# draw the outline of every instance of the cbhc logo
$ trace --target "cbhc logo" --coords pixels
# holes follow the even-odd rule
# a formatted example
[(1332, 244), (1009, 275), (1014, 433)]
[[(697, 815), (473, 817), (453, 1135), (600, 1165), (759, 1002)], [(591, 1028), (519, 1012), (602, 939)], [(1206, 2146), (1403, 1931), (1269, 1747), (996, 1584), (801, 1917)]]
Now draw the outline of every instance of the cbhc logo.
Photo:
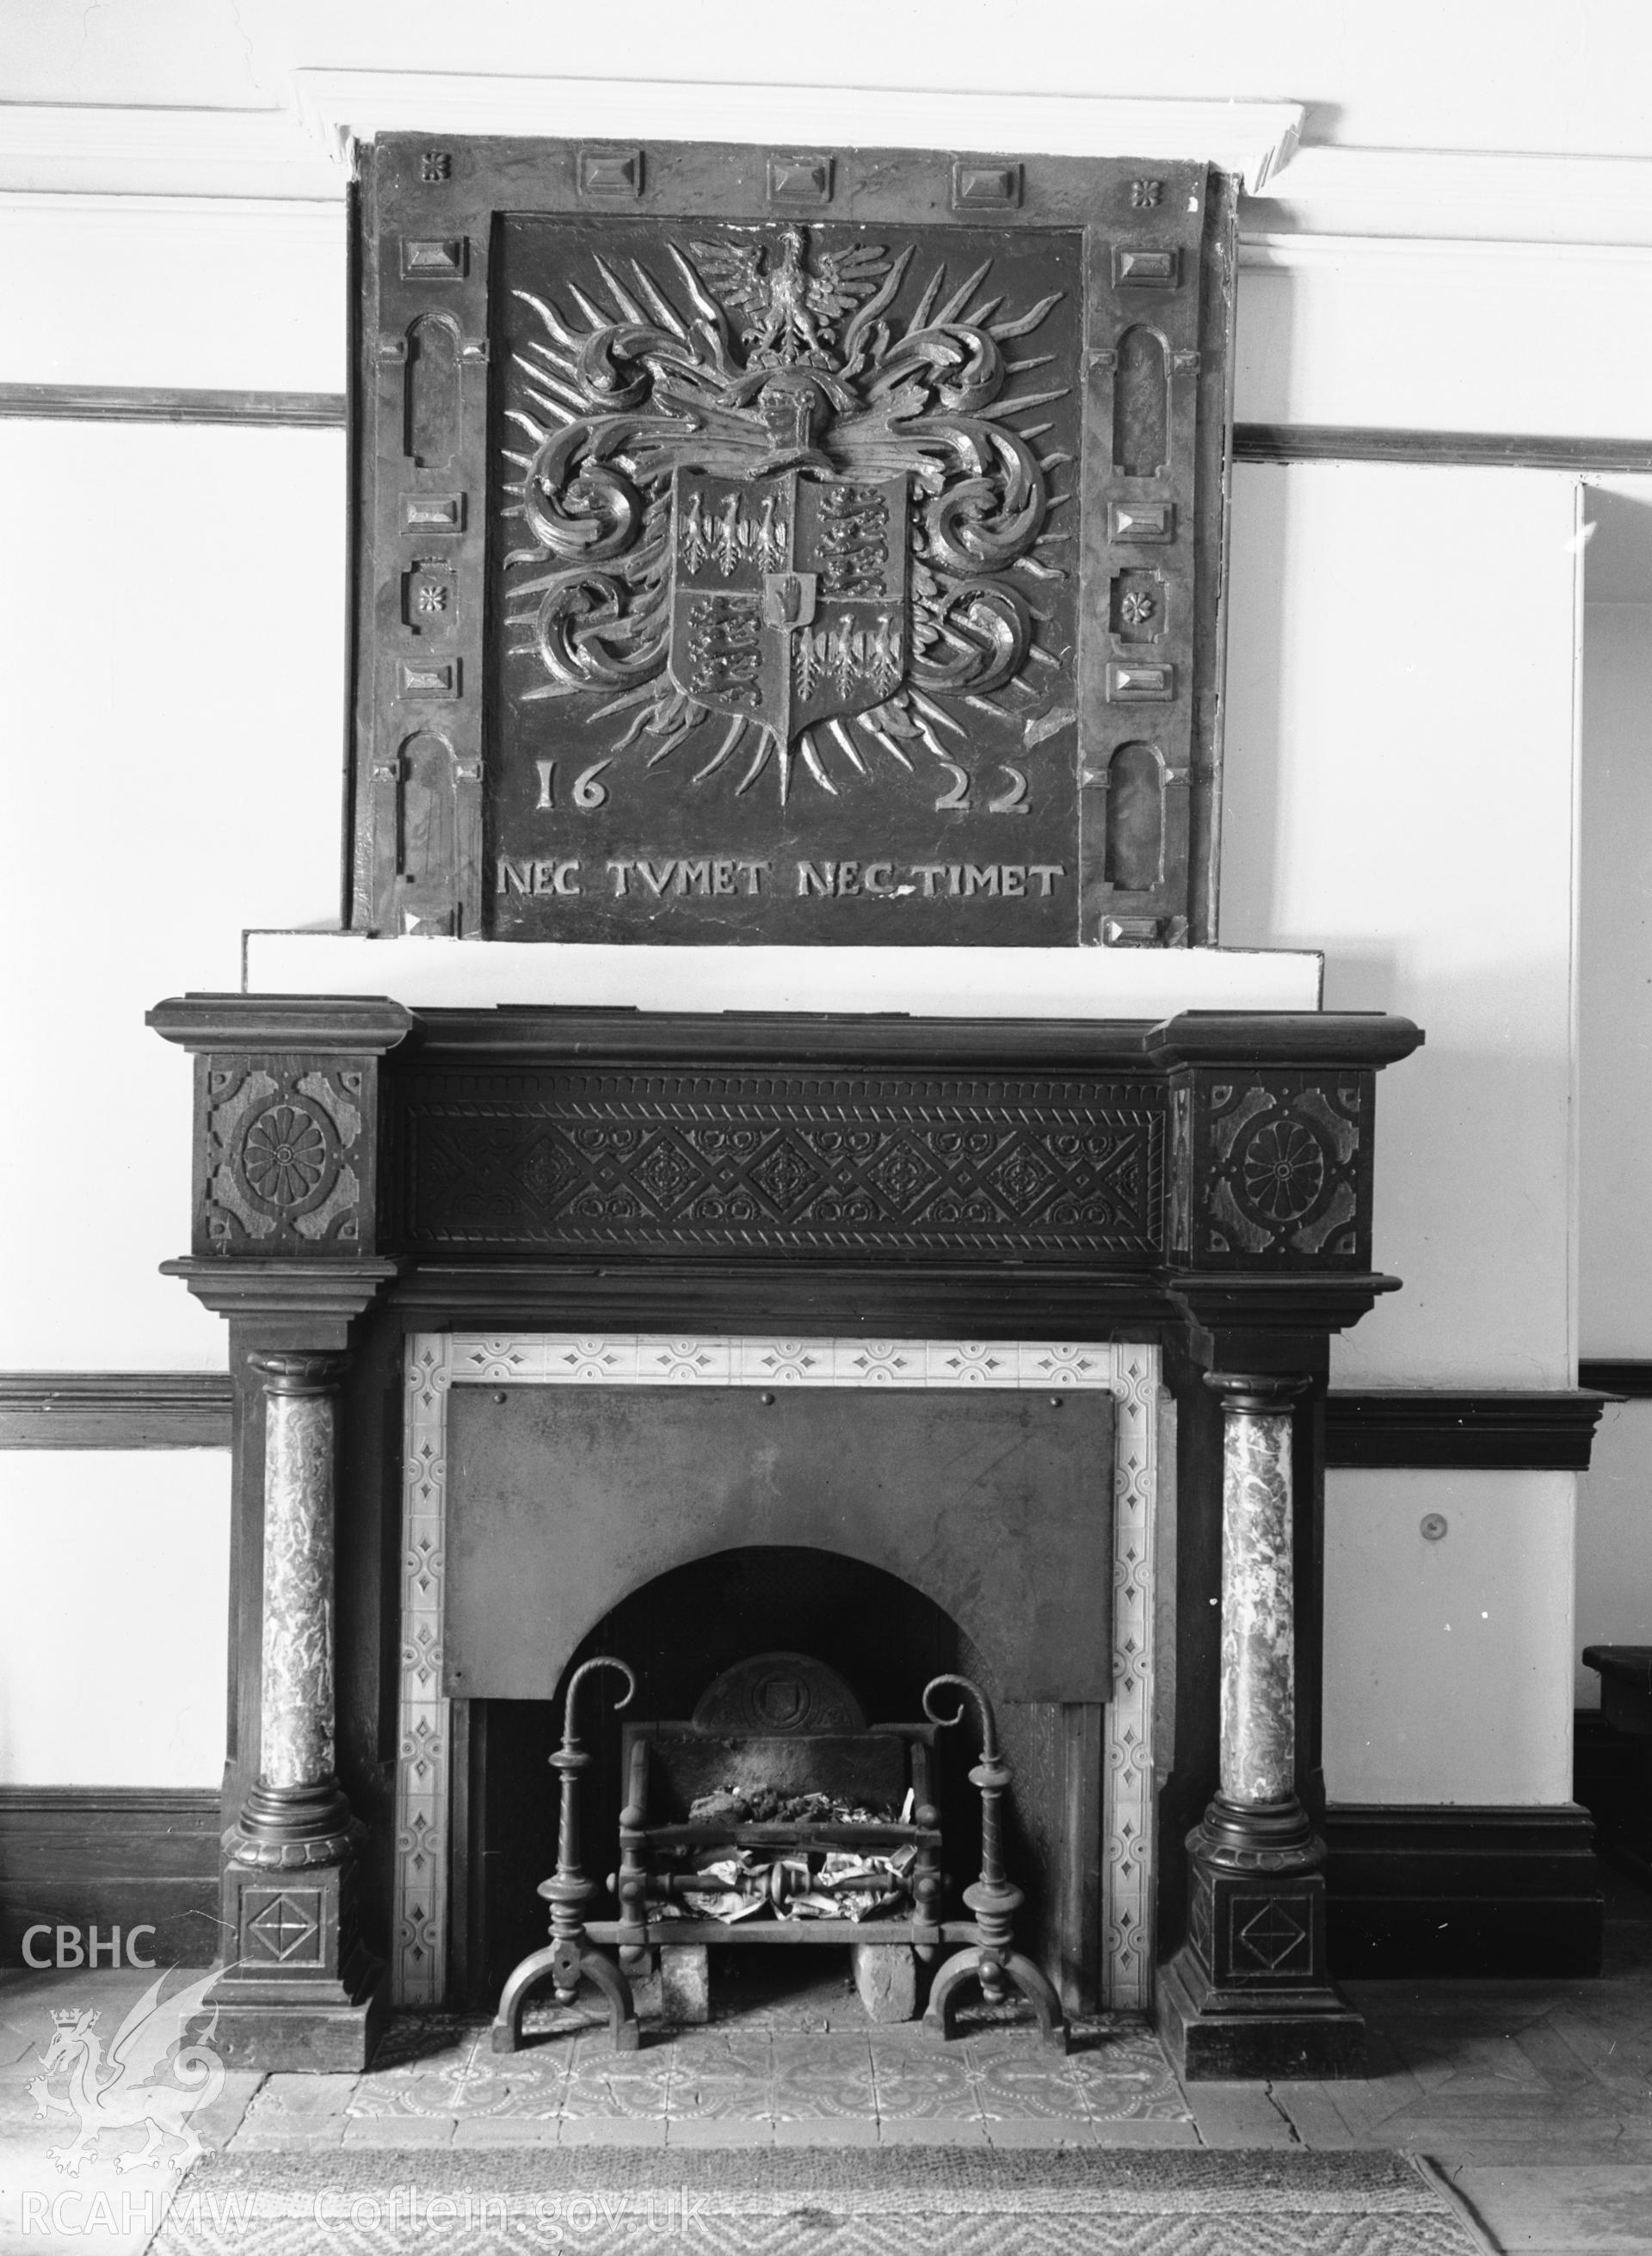
[[(115, 1969), (122, 1964), (122, 1931), (118, 1926), (112, 1927), (106, 1940), (95, 1924), (84, 1931), (74, 1926), (39, 1923), (27, 1928), (22, 1939), (23, 1961), (33, 1969), (96, 1967), (101, 1962)], [(157, 1930), (152, 1924), (138, 1924), (126, 1930), (124, 1964), (138, 1969), (153, 1969), (156, 1961), (137, 1955), (139, 1938), (152, 1938)], [(39, 1937), (55, 1938), (55, 1956), (36, 1956), (34, 1945)]]

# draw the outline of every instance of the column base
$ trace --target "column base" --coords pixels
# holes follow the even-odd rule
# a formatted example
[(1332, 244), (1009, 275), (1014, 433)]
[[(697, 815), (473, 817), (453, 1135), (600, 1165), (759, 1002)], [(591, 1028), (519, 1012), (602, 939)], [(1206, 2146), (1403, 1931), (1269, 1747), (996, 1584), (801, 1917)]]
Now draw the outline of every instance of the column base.
[(1366, 2024), (1332, 1985), (1254, 1994), (1218, 1989), (1188, 1945), (1158, 1971), (1155, 2015), (1159, 2035), (1183, 2083), (1218, 2080), (1332, 2080), (1363, 2076), (1366, 2063)]
[(227, 2069), (317, 2074), (362, 2072), (368, 2065), (383, 2030), (388, 2009), (388, 1986), (384, 1964), (358, 1949), (359, 1964), (348, 1982), (284, 1986), (279, 1997), (252, 1995), (260, 1985), (241, 1980), (239, 1969), (229, 1969), (206, 1997), (205, 2006), (217, 2013), (209, 2041)]
[(349, 1865), (311, 1866), (288, 1872), (231, 1861), (222, 1877), (225, 1932), (236, 1938), (237, 1954), (205, 1997), (204, 2006), (216, 2017), (208, 2040), (227, 2067), (266, 2072), (341, 2073), (365, 2069), (382, 2029), (389, 1999), (385, 1967), (369, 1954), (354, 1932)]
[(1161, 2035), (1183, 2080), (1341, 2078), (1363, 2074), (1366, 2025), (1328, 1978), (1323, 1847), (1295, 1799), (1243, 1811), (1218, 1797), (1187, 1843), (1190, 1853), (1188, 1941), (1160, 1975), (1158, 2020)]

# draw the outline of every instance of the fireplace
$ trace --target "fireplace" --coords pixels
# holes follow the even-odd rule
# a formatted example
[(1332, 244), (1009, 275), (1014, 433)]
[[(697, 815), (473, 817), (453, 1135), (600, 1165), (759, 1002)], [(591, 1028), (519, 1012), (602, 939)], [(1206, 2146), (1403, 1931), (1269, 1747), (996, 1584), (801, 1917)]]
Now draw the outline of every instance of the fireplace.
[[(1151, 1996), (1154, 1682), (1153, 1574), (1162, 1407), (1155, 1350), (1126, 1343), (416, 1334), (407, 1343), (403, 1552), (420, 1566), (404, 1588), (393, 1999), (438, 2003), (458, 1988), (484, 1994), (538, 1937), (533, 1884), (549, 1867), (554, 1821), (544, 1759), (555, 1742), (568, 1670), (599, 1649), (630, 1659), (649, 1701), (686, 1713), (712, 1674), (764, 1645), (802, 1645), (848, 1676), (878, 1722), (919, 1715), (926, 1681), (960, 1663), (989, 1689), (1017, 1776), (1012, 1848), (1033, 1897), (1024, 1929), (1069, 2008), (1146, 2008)], [(618, 1733), (599, 1732), (586, 1837), (612, 1857), (618, 1826)], [(455, 1831), (455, 1762), (462, 1767), (463, 1831)]]
[(653, 1015), (608, 1011), (417, 1011), (375, 999), (211, 996), (159, 1005), (152, 1023), (197, 1054), (194, 1246), (172, 1270), (229, 1320), (238, 1410), (223, 1914), (235, 1949), (215, 1992), (226, 2056), (258, 2067), (341, 2067), (364, 2056), (387, 2002), (438, 2004), (475, 1989), (503, 1951), (488, 1869), (503, 1759), (520, 1803), (549, 1804), (533, 1742), (568, 1667), (629, 1621), (634, 1666), (688, 1702), (712, 1675), (710, 1651), (663, 1639), (674, 1576), (705, 1591), (817, 1555), (831, 1576), (885, 1577), (914, 1652), (947, 1646), (1001, 1699), (1045, 1961), (1070, 2000), (1154, 2011), (1188, 2074), (1338, 2074), (1357, 2062), (1360, 2026), (1327, 1978), (1317, 1835), (1321, 1403), (1329, 1338), (1395, 1283), (1371, 1267), (1374, 1073), (1421, 1040), (1409, 1023), (1380, 1017), (1194, 1012), (1161, 1024)]

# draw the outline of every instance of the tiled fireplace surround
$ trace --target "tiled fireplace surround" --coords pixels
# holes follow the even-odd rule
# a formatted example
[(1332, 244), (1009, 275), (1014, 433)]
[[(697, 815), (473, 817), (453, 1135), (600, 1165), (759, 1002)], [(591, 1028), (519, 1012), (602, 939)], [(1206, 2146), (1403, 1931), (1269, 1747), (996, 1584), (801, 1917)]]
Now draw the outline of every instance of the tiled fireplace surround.
[(447, 1415), (455, 1388), (1103, 1389), (1112, 1398), (1112, 1619), (1095, 1625), (1112, 1657), (1104, 1731), (1101, 2003), (1153, 2012), (1184, 2075), (1341, 2074), (1358, 2067), (1361, 2027), (1325, 1975), (1317, 1731), (1320, 1442), (1327, 1341), (1394, 1283), (1372, 1271), (1369, 1230), (1375, 1072), (1421, 1039), (1405, 1020), (1312, 1013), (1200, 1012), (1162, 1022), (903, 1020), (558, 1011), (418, 1011), (374, 999), (203, 996), (159, 1005), (151, 1023), (196, 1054), (194, 1245), (172, 1270), (229, 1320), (238, 1396), (223, 1917), (236, 1951), (217, 1987), (219, 2043), (241, 2065), (323, 2069), (360, 2064), (390, 2004), (432, 2006), (447, 1994), (455, 1857), (449, 1694), (442, 1662)]
[(411, 1336), (406, 1350), (399, 1744), (396, 1789), (396, 1862), (391, 1999), (398, 2006), (437, 2006), (448, 1996), (452, 1794), (450, 1710), (442, 1668), (448, 1403), (454, 1386), (738, 1386), (762, 1390), (808, 1388), (1106, 1390), (1115, 1405), (1113, 1462), (1094, 1470), (1112, 1498), (1112, 1621), (1097, 1625), (1113, 1657), (1104, 1732), (1103, 1986), (1110, 2009), (1147, 2011), (1153, 1992), (1154, 1561), (1161, 1426), (1167, 1413), (1153, 1346), (929, 1341), (455, 1334)]

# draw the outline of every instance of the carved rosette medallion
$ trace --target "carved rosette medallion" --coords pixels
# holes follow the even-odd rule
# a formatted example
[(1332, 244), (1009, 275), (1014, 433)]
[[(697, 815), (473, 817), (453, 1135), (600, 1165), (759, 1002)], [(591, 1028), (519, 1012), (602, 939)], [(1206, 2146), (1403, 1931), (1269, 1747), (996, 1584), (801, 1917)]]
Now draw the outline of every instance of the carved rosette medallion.
[(196, 1250), (218, 1253), (318, 1251), (329, 1245), (363, 1250), (365, 1074), (357, 1067), (282, 1057), (231, 1058), (220, 1055), (202, 1060), (205, 1191)]
[(1201, 1068), (1184, 1077), (1172, 1094), (1171, 1130), (1174, 1152), (1170, 1237), (1176, 1254), (1197, 1267), (1319, 1266), (1359, 1269), (1369, 1266), (1372, 1076), (1359, 1070), (1327, 1076), (1247, 1068)]

